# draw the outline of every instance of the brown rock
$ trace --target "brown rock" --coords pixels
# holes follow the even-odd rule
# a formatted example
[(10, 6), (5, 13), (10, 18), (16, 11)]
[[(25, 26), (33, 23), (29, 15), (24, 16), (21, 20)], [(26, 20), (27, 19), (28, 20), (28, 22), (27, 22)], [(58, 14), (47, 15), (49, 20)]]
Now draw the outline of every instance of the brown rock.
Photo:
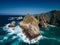
[(38, 28), (39, 21), (37, 19), (30, 15), (26, 15), (23, 21), (19, 23), (20, 24), (18, 25), (24, 29), (23, 31), (30, 40), (34, 38), (35, 38), (40, 35), (39, 26)]

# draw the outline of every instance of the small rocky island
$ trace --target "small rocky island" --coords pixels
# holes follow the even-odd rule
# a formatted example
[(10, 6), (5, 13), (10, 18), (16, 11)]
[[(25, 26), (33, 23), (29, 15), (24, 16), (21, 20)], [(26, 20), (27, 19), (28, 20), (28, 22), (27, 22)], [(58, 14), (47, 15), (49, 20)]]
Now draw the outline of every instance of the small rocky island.
[(39, 25), (38, 27), (39, 21), (37, 19), (32, 16), (28, 14), (24, 17), (23, 22), (22, 20), (19, 24), (20, 28), (21, 26), (24, 30), (23, 31), (25, 34), (29, 39), (30, 40), (35, 38), (39, 36), (40, 34)]

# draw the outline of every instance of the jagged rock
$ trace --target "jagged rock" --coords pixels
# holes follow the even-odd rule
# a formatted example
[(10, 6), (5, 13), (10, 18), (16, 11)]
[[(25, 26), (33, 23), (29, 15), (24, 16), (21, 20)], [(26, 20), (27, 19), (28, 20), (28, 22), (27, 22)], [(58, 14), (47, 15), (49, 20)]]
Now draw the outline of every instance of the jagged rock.
[(39, 36), (40, 35), (39, 26), (38, 28), (39, 21), (37, 19), (30, 15), (26, 15), (22, 22), (18, 23), (20, 24), (18, 25), (24, 29), (23, 31), (25, 34), (30, 40)]

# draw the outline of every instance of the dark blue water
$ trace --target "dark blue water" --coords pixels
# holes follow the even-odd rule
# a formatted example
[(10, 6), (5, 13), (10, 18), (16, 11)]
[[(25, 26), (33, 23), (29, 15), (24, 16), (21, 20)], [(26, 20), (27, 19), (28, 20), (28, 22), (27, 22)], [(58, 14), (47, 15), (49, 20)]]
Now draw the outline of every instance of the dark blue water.
[(8, 20), (9, 17), (19, 17), (20, 16), (25, 17), (21, 15), (0, 15), (0, 26), (4, 26), (6, 24), (11, 22), (12, 21), (16, 21), (14, 20)]
[[(24, 43), (16, 34), (8, 35), (8, 32), (4, 31), (3, 28), (6, 24), (10, 23), (12, 20), (8, 20), (9, 17), (19, 17), (17, 16), (9, 16), (5, 15), (7, 16), (0, 16), (0, 45), (60, 45), (60, 27), (53, 27), (49, 26), (48, 29), (40, 28), (40, 32), (43, 37), (42, 38), (42, 39), (37, 42), (38, 43), (32, 44)], [(16, 36), (16, 38), (12, 40), (13, 35), (14, 36)], [(15, 20), (13, 21), (19, 22), (21, 20), (17, 21), (19, 20)], [(8, 39), (4, 39), (4, 37), (8, 37)], [(24, 17), (24, 16), (23, 15), (23, 17)]]

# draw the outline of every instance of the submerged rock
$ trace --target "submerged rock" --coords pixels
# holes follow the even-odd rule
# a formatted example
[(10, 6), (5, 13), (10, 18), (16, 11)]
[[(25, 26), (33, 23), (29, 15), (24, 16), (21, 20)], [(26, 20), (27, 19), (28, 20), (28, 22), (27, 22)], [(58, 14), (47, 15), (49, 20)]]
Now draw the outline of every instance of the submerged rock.
[(12, 21), (8, 27), (15, 27), (15, 21)]

